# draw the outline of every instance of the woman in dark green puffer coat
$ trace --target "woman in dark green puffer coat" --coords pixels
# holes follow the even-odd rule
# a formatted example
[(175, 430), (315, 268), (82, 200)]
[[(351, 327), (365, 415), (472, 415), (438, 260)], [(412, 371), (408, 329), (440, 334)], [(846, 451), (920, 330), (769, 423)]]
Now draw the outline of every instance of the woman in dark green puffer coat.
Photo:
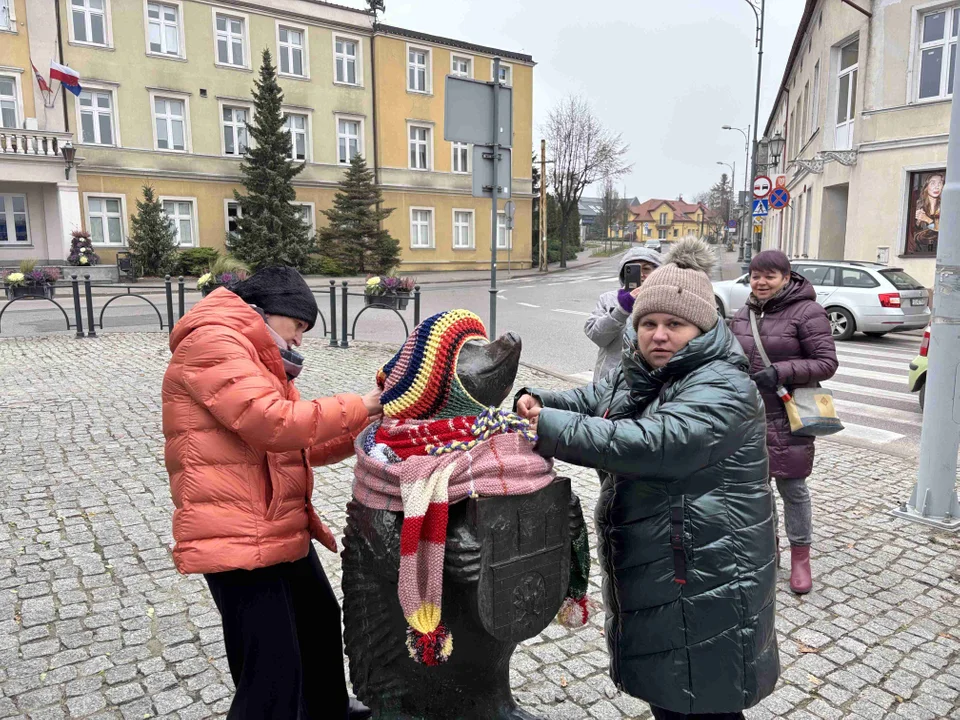
[(620, 689), (651, 704), (655, 718), (712, 717), (738, 718), (773, 690), (780, 672), (775, 629), (775, 570), (773, 500), (769, 485), (764, 410), (741, 347), (716, 312), (708, 272), (713, 255), (709, 246), (693, 238), (680, 242), (665, 265), (649, 276), (635, 303), (631, 326), (625, 333), (621, 366), (602, 382), (563, 394), (525, 388), (518, 396), (518, 411), (536, 423), (541, 454), (599, 470), (602, 486), (596, 517), (612, 678)]

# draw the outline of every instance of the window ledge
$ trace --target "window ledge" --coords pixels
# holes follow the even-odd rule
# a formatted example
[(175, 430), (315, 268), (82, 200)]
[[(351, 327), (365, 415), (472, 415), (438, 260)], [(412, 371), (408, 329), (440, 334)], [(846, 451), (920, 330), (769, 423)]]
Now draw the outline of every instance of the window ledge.
[(83, 42), (70, 39), (68, 43), (70, 46), (115, 52), (115, 48), (109, 44), (101, 44), (89, 42)]
[(36, 246), (31, 243), (18, 243), (8, 242), (6, 243), (0, 243), (0, 250), (6, 249), (17, 248), (33, 248)]
[(422, 173), (427, 173), (432, 171), (428, 168), (418, 168), (408, 167), (408, 171), (409, 170)]
[(298, 75), (291, 73), (286, 73), (278, 72), (277, 75), (281, 78), (293, 80), (309, 82), (311, 77), (304, 75)]
[(181, 150), (162, 148), (155, 147), (154, 150), (156, 152), (163, 153), (167, 153), (180, 155), (184, 155), (191, 154), (187, 149)]
[(425, 251), (436, 250), (435, 246), (428, 247), (416, 246), (412, 246), (411, 244), (410, 249), (416, 251)]
[(361, 83), (352, 83), (334, 80), (333, 83), (335, 86), (353, 89), (363, 90), (365, 86)]
[(217, 62), (215, 60), (214, 64), (217, 68), (237, 71), (251, 73), (254, 71), (249, 66), (245, 66), (235, 65)]
[(938, 253), (918, 253), (916, 254), (899, 254), (897, 257), (904, 260), (925, 259), (936, 259)]
[(407, 89), (407, 93), (410, 94), (426, 96), (433, 96), (433, 91), (423, 91), (412, 89), (408, 87)]
[(471, 246), (473, 247), (453, 247), (454, 252), (467, 252), (474, 251), (476, 250), (475, 246)]
[(188, 60), (185, 56), (151, 52), (145, 52), (146, 57), (155, 59), (170, 60), (170, 61), (186, 63)]
[(5, 33), (9, 34), (16, 35), (18, 34), (18, 30), (15, 27), (11, 28), (4, 28), (0, 27), (0, 33)]
[[(110, 244), (92, 243), (93, 247), (106, 250), (112, 250), (125, 251), (129, 249), (129, 246), (126, 244), (120, 245), (114, 244)], [(83, 266), (81, 266), (75, 266), (79, 268)]]

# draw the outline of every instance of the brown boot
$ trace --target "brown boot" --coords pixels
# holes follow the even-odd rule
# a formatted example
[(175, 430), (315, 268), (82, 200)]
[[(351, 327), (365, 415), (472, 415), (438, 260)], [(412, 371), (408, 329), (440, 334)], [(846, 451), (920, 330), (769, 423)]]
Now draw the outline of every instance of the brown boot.
[(812, 588), (812, 580), (809, 557), (810, 555), (810, 546), (806, 545), (791, 545), (791, 565), (790, 588), (796, 594), (806, 594), (810, 592)]

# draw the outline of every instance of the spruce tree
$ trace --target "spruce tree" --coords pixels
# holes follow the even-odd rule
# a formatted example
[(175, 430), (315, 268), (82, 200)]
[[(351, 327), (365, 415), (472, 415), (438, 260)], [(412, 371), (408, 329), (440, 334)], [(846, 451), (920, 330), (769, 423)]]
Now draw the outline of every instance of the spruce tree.
[(136, 274), (140, 276), (151, 275), (160, 275), (173, 271), (177, 258), (177, 244), (175, 227), (171, 219), (164, 213), (162, 204), (156, 197), (153, 188), (145, 185), (143, 189), (144, 200), (137, 200), (137, 214), (131, 217), (132, 231), (128, 243), (133, 260)]
[(378, 206), (382, 203), (382, 193), (375, 184), (373, 172), (369, 169), (363, 157), (358, 154), (354, 156), (349, 167), (341, 181), (331, 209), (322, 211), (330, 223), (320, 231), (320, 241), (323, 252), (338, 260), (348, 271), (362, 274), (368, 272), (380, 274), (387, 274), (398, 265), (400, 260), (399, 242), (381, 227), (381, 221), (393, 212), (393, 208), (383, 209)]
[(298, 209), (290, 203), (297, 197), (292, 181), (304, 169), (304, 164), (291, 162), (291, 137), (285, 126), (282, 108), (283, 93), (278, 83), (270, 52), (264, 49), (259, 75), (254, 88), (254, 125), (248, 125), (248, 133), (252, 139), (241, 167), (246, 196), (233, 192), (240, 206), (236, 232), (231, 238), (231, 252), (254, 268), (276, 265), (288, 265), (303, 270), (313, 245), (308, 227)]

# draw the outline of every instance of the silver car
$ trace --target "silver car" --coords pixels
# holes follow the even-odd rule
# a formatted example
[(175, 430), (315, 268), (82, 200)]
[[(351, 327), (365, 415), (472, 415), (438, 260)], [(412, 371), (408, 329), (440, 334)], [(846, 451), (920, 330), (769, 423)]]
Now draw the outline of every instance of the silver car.
[[(826, 308), (834, 338), (838, 340), (849, 340), (857, 330), (871, 337), (879, 337), (891, 332), (926, 328), (930, 321), (929, 294), (925, 287), (901, 269), (869, 262), (804, 260), (792, 262), (792, 269), (809, 280), (816, 290), (818, 302)], [(714, 282), (713, 286), (718, 310), (723, 317), (730, 318), (746, 303), (750, 293), (749, 274), (735, 280)]]

